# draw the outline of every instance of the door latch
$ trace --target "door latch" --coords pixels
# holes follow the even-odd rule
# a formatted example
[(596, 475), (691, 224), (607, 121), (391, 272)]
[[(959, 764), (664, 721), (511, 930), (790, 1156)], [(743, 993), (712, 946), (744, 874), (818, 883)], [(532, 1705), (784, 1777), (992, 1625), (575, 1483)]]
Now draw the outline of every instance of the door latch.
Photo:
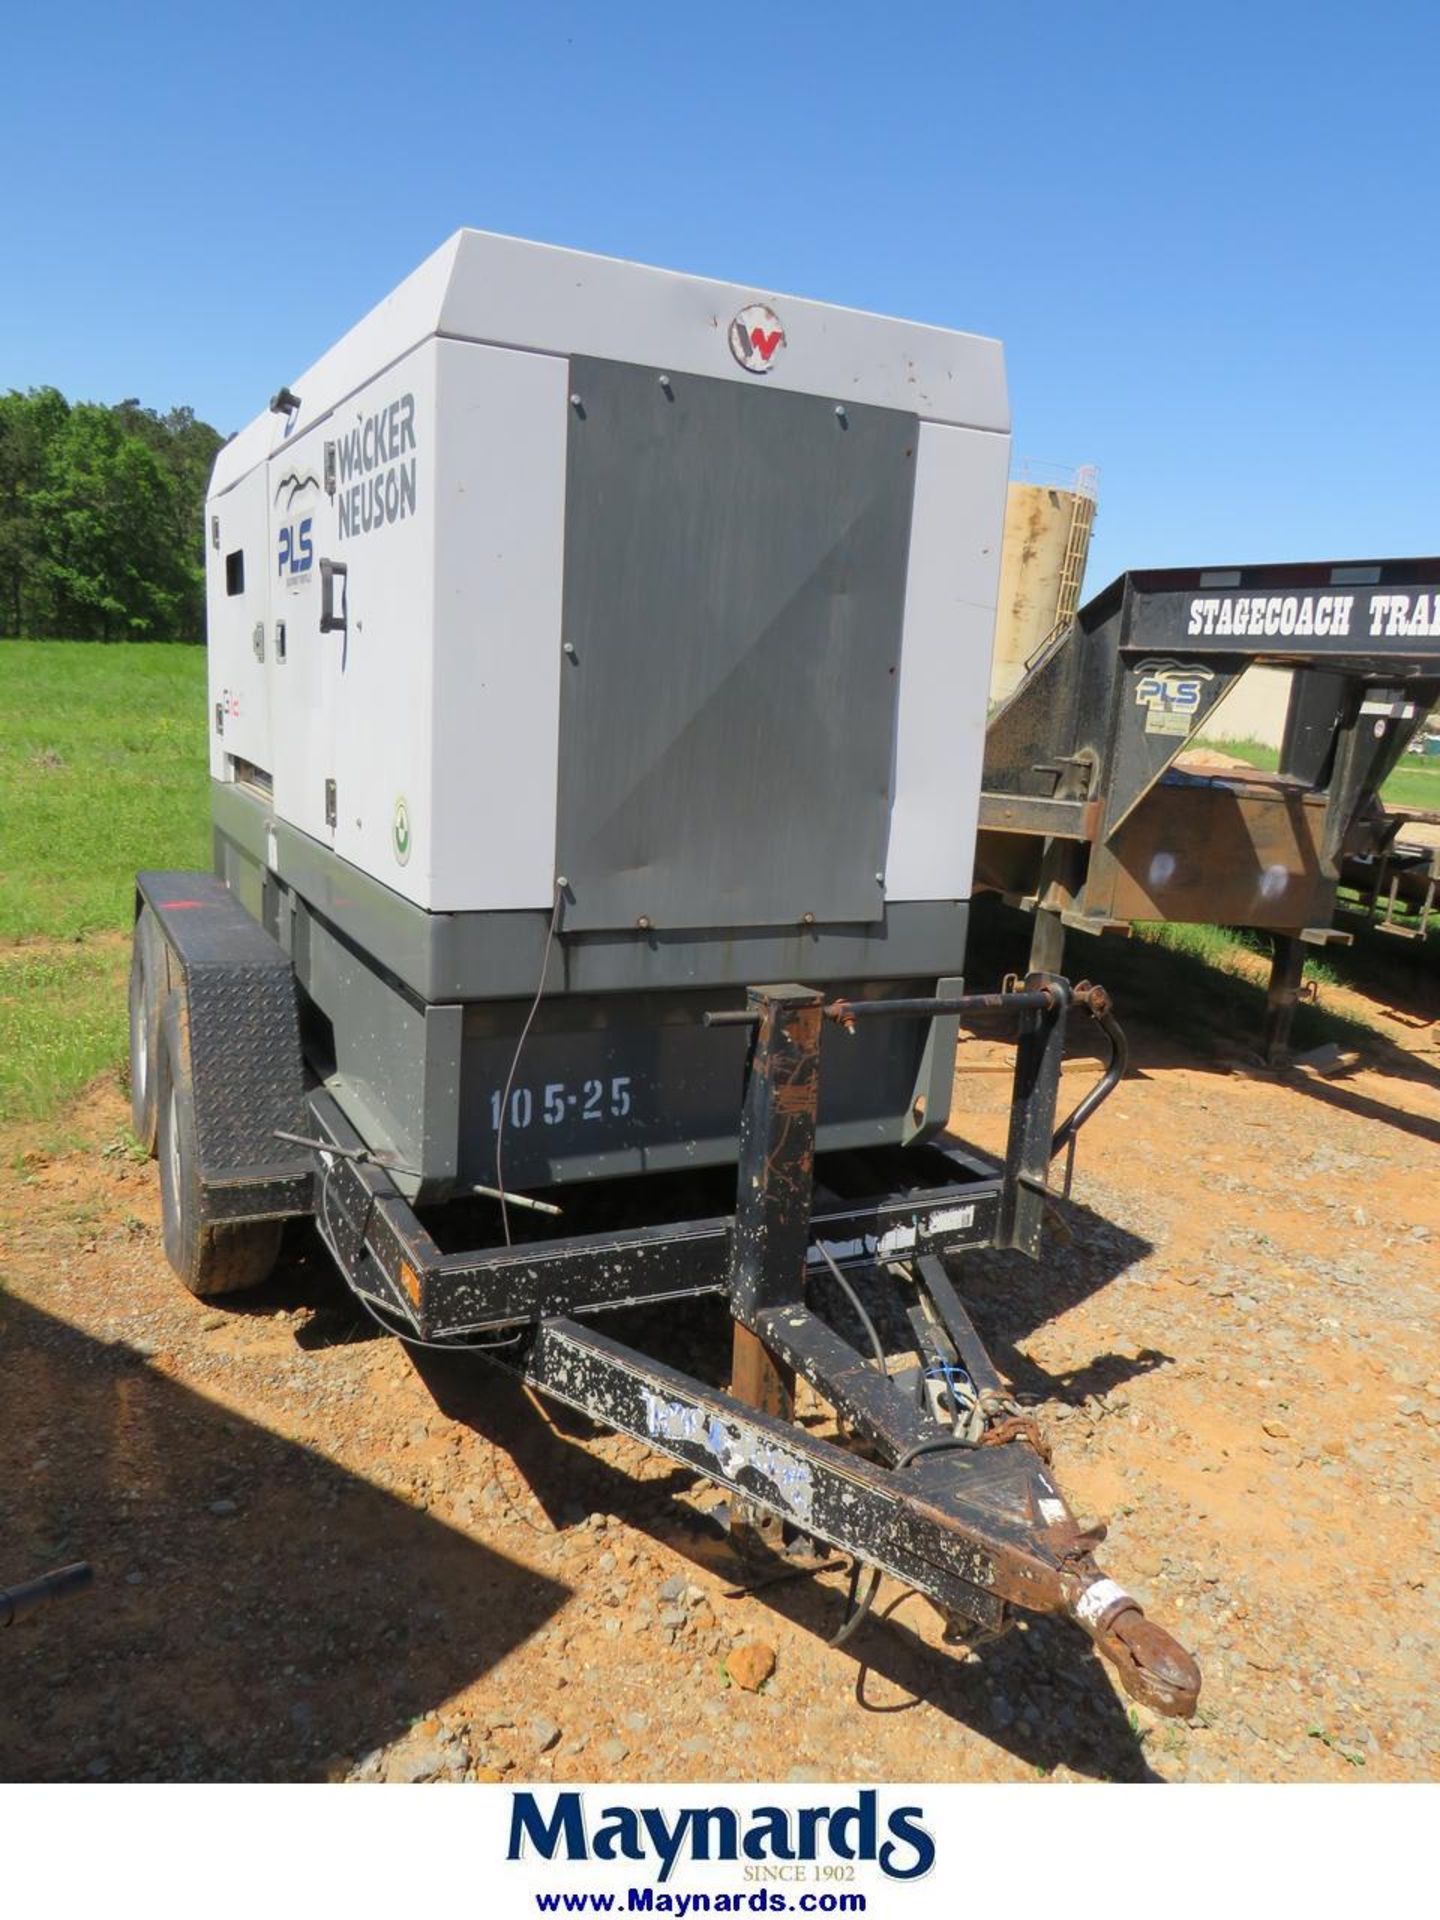
[[(322, 558), (319, 563), (321, 578), (321, 609), (319, 629), (322, 633), (339, 632), (348, 634), (348, 564)], [(336, 611), (337, 596), (336, 585), (337, 580), (341, 583), (338, 597), (339, 611)]]

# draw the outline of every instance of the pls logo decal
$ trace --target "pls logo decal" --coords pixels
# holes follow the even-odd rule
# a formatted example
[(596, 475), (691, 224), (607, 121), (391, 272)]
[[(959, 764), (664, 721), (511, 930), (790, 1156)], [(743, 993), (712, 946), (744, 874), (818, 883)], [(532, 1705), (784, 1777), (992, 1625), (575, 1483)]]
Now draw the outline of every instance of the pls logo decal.
[(1134, 698), (1145, 711), (1144, 729), (1148, 733), (1179, 736), (1188, 734), (1199, 712), (1206, 684), (1214, 677), (1210, 670), (1198, 665), (1185, 665), (1172, 660), (1152, 660), (1141, 663)]
[(786, 343), (786, 336), (778, 316), (768, 306), (755, 304), (742, 308), (732, 320), (729, 331), (729, 343), (733, 356), (744, 369), (754, 374), (765, 374), (771, 370), (776, 356)]
[(276, 516), (280, 519), (277, 540), (277, 570), (279, 579), (292, 591), (308, 585), (314, 561), (314, 508), (320, 492), (319, 481), (313, 473), (303, 475), (293, 470), (279, 481), (275, 495)]

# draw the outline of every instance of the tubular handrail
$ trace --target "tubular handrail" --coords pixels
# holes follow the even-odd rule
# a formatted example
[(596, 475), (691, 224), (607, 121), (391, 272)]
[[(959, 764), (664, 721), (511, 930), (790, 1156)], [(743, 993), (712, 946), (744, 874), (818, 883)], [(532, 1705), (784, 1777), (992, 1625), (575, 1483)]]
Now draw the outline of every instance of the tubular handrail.
[(1128, 1068), (1128, 1041), (1111, 1008), (1108, 996), (1103, 990), (1085, 983), (1075, 989), (1075, 1002), (1086, 1006), (1110, 1044), (1109, 1058), (1100, 1078), (1056, 1129), (1051, 1140), (1051, 1159), (1065, 1150), (1067, 1157), (1063, 1193), (1068, 1198), (1072, 1181), (1075, 1144), (1079, 1131), (1120, 1084)]

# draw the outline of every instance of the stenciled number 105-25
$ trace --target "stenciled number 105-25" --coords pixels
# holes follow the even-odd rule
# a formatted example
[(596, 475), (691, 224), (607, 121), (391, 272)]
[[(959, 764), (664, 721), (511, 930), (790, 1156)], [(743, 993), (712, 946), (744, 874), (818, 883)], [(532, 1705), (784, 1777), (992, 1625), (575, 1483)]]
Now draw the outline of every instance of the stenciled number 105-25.
[[(564, 1083), (548, 1083), (541, 1090), (519, 1085), (511, 1089), (505, 1124), (518, 1130), (528, 1127), (538, 1118), (544, 1125), (559, 1125), (569, 1117), (587, 1121), (627, 1117), (632, 1110), (631, 1076), (625, 1075), (605, 1079), (586, 1079), (576, 1088)], [(492, 1130), (499, 1130), (504, 1092), (496, 1088), (490, 1096)]]

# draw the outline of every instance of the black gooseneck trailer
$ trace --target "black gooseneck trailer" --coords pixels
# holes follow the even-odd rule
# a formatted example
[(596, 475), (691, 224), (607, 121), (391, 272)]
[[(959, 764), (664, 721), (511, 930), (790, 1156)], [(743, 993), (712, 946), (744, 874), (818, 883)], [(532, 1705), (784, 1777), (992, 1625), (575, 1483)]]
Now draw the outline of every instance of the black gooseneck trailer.
[[(1276, 1064), (1284, 1060), (1306, 952), (1354, 937), (1335, 921), (1341, 881), (1377, 896), (1404, 820), (1378, 796), (1440, 698), (1440, 557), (1138, 571), (1113, 581), (1050, 643), (988, 723), (976, 881), (1035, 915), (1030, 964), (1061, 969), (1067, 930), (1125, 931), (1136, 919), (1213, 922), (1270, 932), (1275, 948), (1262, 1050)], [(1212, 724), (1217, 709), (1252, 666), (1288, 672), (1284, 725), (1273, 774), (1239, 766), (1219, 772), (1176, 764)]]

